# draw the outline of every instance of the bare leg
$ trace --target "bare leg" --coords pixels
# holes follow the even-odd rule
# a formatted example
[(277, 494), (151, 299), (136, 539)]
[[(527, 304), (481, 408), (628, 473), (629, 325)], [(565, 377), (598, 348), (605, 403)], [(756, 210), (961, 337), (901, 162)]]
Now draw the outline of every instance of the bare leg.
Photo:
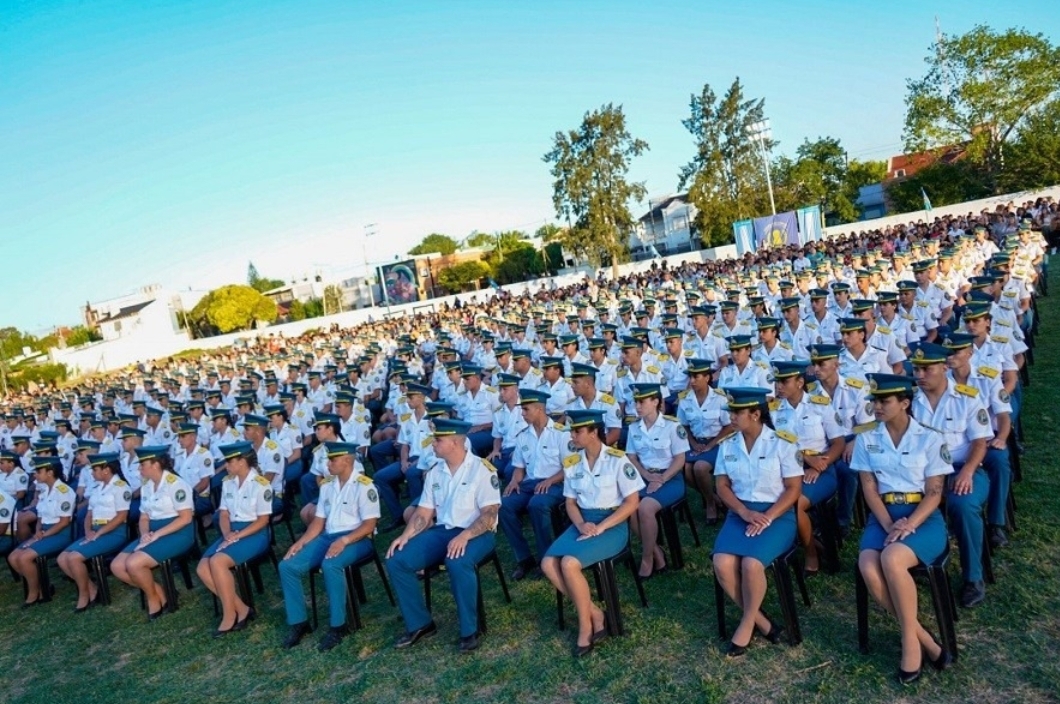
[(810, 507), (810, 501), (804, 496), (800, 496), (797, 505), (797, 531), (798, 539), (805, 551), (805, 569), (810, 572), (816, 572), (819, 568), (819, 558), (813, 536), (812, 523), (807, 512)]
[(62, 552), (57, 559), (61, 570), (77, 584), (78, 594), (77, 608), (85, 608), (94, 597), (91, 580), (88, 571), (85, 558), (76, 552)]
[(761, 611), (767, 587), (764, 564), (753, 558), (745, 557), (740, 560), (742, 602), (741, 607), (744, 612), (732, 638), (733, 643), (745, 645), (749, 643), (756, 626), (764, 632), (768, 631), (770, 626)]
[(601, 629), (604, 621), (604, 613), (592, 601), (590, 589), (582, 571), (582, 565), (575, 557), (565, 556), (560, 563), (563, 579), (567, 588), (567, 596), (573, 603), (577, 611), (579, 631), (577, 641), (577, 646), (584, 647), (590, 644), (593, 633), (598, 629), (597, 624)]
[(217, 553), (209, 559), (209, 569), (212, 575), (213, 589), (222, 606), (222, 615), (218, 630), (227, 630), (233, 627), (237, 621), (249, 614), (249, 609), (236, 593), (235, 580), (232, 569), (235, 565), (231, 557), (222, 553)]
[(661, 506), (657, 500), (646, 496), (639, 504), (637, 511), (637, 524), (639, 524), (639, 535), (642, 546), (642, 558), (639, 572), (641, 577), (647, 577), (653, 574), (658, 543), (658, 523), (656, 517), (657, 513), (661, 510)]
[(146, 553), (131, 553), (125, 565), (132, 585), (142, 590), (145, 596), (149, 615), (154, 614), (166, 606), (162, 590), (154, 580), (152, 570), (158, 563)]
[(901, 629), (902, 651), (900, 669), (910, 672), (919, 669), (922, 664), (922, 649), (926, 649), (930, 657), (934, 658), (938, 656), (940, 649), (918, 621), (917, 606), (917, 592), (915, 582), (909, 570), (918, 564), (918, 560), (911, 549), (898, 543), (893, 543), (882, 550), (880, 562), (894, 612)]
[(38, 576), (35, 561), (38, 555), (31, 549), (17, 549), (9, 555), (9, 562), (17, 573), (21, 575), (26, 583), (26, 603), (31, 603), (41, 598)]

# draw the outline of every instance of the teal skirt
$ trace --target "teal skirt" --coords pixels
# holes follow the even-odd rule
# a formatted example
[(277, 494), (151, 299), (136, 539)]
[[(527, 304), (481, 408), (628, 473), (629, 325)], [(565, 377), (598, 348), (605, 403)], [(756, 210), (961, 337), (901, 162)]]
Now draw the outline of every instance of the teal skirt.
[[(728, 512), (724, 523), (716, 539), (713, 552), (717, 554), (729, 554), (756, 559), (767, 566), (793, 546), (796, 534), (796, 517), (794, 507), (776, 519), (763, 532), (756, 536), (747, 536), (745, 532), (749, 524), (742, 519), (733, 511)], [(769, 502), (744, 502), (745, 506), (752, 511), (764, 512), (773, 505)]]
[[(628, 522), (624, 522), (607, 530), (603, 534), (578, 541), (582, 533), (572, 524), (549, 546), (545, 556), (557, 558), (568, 556), (576, 558), (585, 568), (602, 561), (617, 556), (625, 549), (629, 541), (629, 531)], [(586, 522), (599, 523), (615, 511), (612, 509), (581, 509), (582, 516)]]

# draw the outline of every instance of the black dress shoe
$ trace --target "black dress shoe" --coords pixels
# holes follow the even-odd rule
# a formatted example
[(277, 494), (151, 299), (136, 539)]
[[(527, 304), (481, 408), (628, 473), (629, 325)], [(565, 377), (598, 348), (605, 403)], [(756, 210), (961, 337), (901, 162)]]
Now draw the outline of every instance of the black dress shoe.
[(406, 633), (395, 642), (395, 648), (401, 649), (409, 647), (413, 645), (423, 638), (427, 638), (436, 635), (437, 629), (433, 621), (426, 626), (411, 632)]
[(312, 628), (308, 622), (301, 622), (290, 627), (286, 636), (282, 643), (283, 649), (289, 649), (294, 647), (300, 643), (304, 636), (312, 632)]
[(785, 629), (783, 625), (770, 621), (770, 628), (769, 632), (765, 633), (764, 636), (771, 644), (777, 644), (779, 643)]
[(726, 652), (726, 658), (735, 658), (740, 657), (746, 654), (748, 647), (747, 645), (738, 645), (734, 642), (730, 641), (729, 646)]
[(922, 670), (919, 667), (916, 671), (909, 672), (899, 669), (897, 673), (897, 681), (904, 686), (911, 685), (920, 679)]
[(591, 644), (595, 644), (600, 642), (607, 638), (609, 634), (606, 627), (598, 631), (595, 631), (592, 635), (590, 641)]
[(962, 590), (960, 605), (965, 608), (971, 608), (977, 606), (985, 600), (986, 594), (985, 583), (982, 581), (966, 582)]
[(26, 602), (22, 603), (20, 608), (27, 609), (47, 602), (44, 599), (40, 598), (30, 602)]
[(477, 632), (472, 635), (460, 638), (458, 650), (459, 653), (469, 653), (479, 648), (480, 642), (479, 634)]
[(532, 575), (537, 566), (536, 561), (531, 558), (526, 560), (521, 561), (513, 572), (512, 577), (514, 581), (520, 581)]
[(989, 537), (991, 548), (998, 549), (1008, 547), (1009, 541), (1005, 529), (1001, 526), (992, 526), (990, 532), (990, 537)]
[(318, 644), (318, 650), (321, 652), (327, 652), (339, 645), (342, 641), (347, 631), (346, 627), (331, 627)]
[(939, 657), (928, 661), (934, 670), (941, 672), (948, 668), (954, 661), (952, 653), (942, 647)]
[(169, 608), (168, 610), (166, 606), (162, 606), (158, 611), (148, 614), (149, 621), (154, 621), (169, 613)]
[(247, 615), (242, 619), (238, 620), (231, 630), (236, 631), (240, 631), (245, 630), (248, 626), (250, 621), (256, 618), (256, 612), (252, 606), (248, 611)]
[(594, 643), (590, 642), (587, 646), (576, 645), (573, 653), (575, 658), (581, 658), (586, 656), (592, 652), (594, 648)]

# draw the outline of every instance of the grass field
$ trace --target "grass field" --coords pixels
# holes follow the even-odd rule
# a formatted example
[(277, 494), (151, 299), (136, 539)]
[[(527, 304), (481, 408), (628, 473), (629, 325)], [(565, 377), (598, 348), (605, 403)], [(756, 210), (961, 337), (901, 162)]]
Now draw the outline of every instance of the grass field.
[[(857, 541), (847, 541), (840, 575), (822, 575), (810, 581), (813, 608), (799, 608), (804, 640), (802, 646), (772, 645), (757, 637), (747, 656), (733, 663), (724, 658), (724, 644), (717, 639), (709, 555), (715, 531), (700, 531), (705, 543), (697, 550), (684, 528), (686, 567), (648, 582), (649, 609), (639, 607), (628, 571), (618, 575), (628, 636), (606, 640), (590, 657), (576, 662), (571, 656), (573, 633), (556, 629), (553, 590), (543, 581), (512, 583), (513, 604), (504, 604), (494, 573), (483, 570), (489, 629), (477, 654), (458, 656), (455, 611), (444, 580), (438, 582), (434, 602), (439, 635), (403, 653), (392, 649), (392, 640), (404, 630), (397, 609), (391, 608), (373, 571), (365, 571), (369, 602), (361, 611), (366, 625), (328, 655), (316, 652), (317, 632), (291, 652), (279, 648), (286, 626), (276, 573), (265, 569), (266, 595), (257, 597), (259, 617), (247, 631), (214, 641), (211, 601), (202, 586), (182, 593), (181, 610), (149, 625), (134, 593), (112, 581), (114, 604), (74, 616), (74, 587), (53, 576), (59, 592), (51, 604), (22, 612), (20, 586), (0, 574), (0, 702), (131, 702), (279, 701), (446, 702), (597, 702), (830, 701), (1033, 702), (1060, 701), (1060, 455), (1057, 451), (1058, 393), (1047, 381), (1060, 377), (1060, 316), (1051, 297), (1040, 300), (1041, 327), (1024, 408), (1027, 443), (1023, 483), (1016, 485), (1018, 529), (1009, 548), (994, 555), (997, 583), (989, 587), (987, 602), (973, 611), (961, 611), (956, 630), (961, 650), (957, 666), (941, 674), (927, 669), (918, 685), (905, 689), (893, 682), (898, 660), (897, 628), (875, 607), (870, 618), (872, 651), (862, 656), (857, 650), (853, 569)], [(920, 591), (924, 622), (934, 631), (926, 587)], [(513, 565), (504, 539), (498, 539), (507, 570)], [(779, 617), (771, 587), (766, 610)], [(321, 594), (321, 617), (326, 622), (325, 597)], [(730, 629), (737, 613), (729, 606)]]

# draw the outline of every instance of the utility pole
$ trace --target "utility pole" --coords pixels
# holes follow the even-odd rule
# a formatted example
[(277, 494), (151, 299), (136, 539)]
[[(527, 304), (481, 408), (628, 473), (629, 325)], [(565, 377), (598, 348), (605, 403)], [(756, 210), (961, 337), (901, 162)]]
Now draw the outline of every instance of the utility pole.
[(367, 252), (367, 242), (368, 238), (376, 235), (376, 223), (364, 224), (364, 237), (362, 241), (363, 255), (365, 271), (365, 280), (368, 286), (369, 292), (369, 296), (371, 307), (375, 307), (374, 293), (370, 277), (370, 271)]

